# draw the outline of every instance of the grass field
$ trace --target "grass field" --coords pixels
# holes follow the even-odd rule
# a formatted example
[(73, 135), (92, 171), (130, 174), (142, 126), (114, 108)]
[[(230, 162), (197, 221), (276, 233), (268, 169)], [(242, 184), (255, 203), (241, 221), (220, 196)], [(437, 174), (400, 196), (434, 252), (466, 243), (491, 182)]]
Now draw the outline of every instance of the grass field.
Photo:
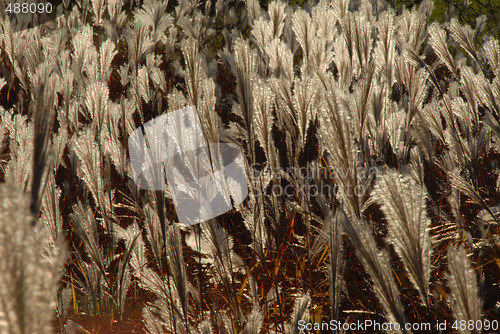
[[(432, 2), (424, 1), (410, 9), (396, 10), (383, 1), (272, 1), (263, 5), (257, 0), (240, 1), (90, 0), (63, 2), (57, 20), (28, 29), (0, 15), (0, 333), (64, 333), (64, 325), (73, 320), (91, 333), (498, 333), (500, 314), (500, 43), (489, 35), (491, 23), (471, 27), (448, 15), (444, 22), (431, 22)], [(170, 187), (147, 191), (136, 184), (130, 161), (129, 136), (144, 123), (187, 106), (195, 106), (207, 142), (235, 144), (242, 151), (249, 195), (229, 212), (197, 225), (179, 225)]]

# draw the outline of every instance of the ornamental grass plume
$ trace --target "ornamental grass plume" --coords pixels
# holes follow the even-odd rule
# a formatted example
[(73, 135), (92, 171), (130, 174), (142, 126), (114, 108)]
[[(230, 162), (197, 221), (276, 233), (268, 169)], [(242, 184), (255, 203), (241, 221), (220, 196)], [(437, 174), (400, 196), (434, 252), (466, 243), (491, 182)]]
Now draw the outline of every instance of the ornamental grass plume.
[(52, 333), (53, 313), (40, 311), (54, 308), (55, 306), (59, 281), (62, 275), (62, 266), (66, 258), (66, 254), (62, 245), (51, 242), (49, 231), (43, 226), (32, 227), (33, 216), (30, 214), (28, 197), (13, 183), (9, 182), (0, 185), (2, 196), (0, 201), (0, 328), (2, 333)]

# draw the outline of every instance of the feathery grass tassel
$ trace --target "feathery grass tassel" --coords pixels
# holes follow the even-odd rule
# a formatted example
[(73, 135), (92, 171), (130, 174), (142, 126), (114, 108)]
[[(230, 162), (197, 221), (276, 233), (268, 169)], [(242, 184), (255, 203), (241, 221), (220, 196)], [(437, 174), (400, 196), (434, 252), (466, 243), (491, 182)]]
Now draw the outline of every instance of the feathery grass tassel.
[(417, 289), (424, 304), (429, 306), (429, 290), (431, 266), (431, 257), (432, 253), (429, 230), (431, 223), (426, 211), (426, 204), (427, 192), (425, 186), (417, 183), (412, 177), (393, 171), (385, 174), (377, 180), (371, 199), (379, 204), (387, 220), (389, 233), (388, 240), (394, 247), (396, 252), (401, 258), (410, 279)]
[(31, 194), (31, 204), (30, 208), (33, 215), (32, 226), (36, 224), (37, 217), (39, 212), (41, 199), (44, 191), (47, 179), (47, 174), (50, 170), (49, 166), (52, 160), (48, 159), (49, 154), (50, 134), (54, 123), (55, 117), (54, 101), (55, 99), (55, 87), (54, 78), (47, 75), (44, 79), (42, 75), (47, 73), (42, 73), (35, 91), (34, 101), (37, 101), (34, 107), (34, 133), (33, 170), (33, 174)]
[[(479, 289), (478, 282), (475, 271), (470, 262), (463, 246), (456, 247), (450, 244), (448, 251), (449, 274), (447, 276), (448, 283), (450, 288), (450, 305), (456, 320), (460, 323), (464, 322), (468, 323), (470, 322), (475, 324), (481, 320), (481, 312), (483, 307), (483, 303), (478, 293)], [(460, 333), (468, 333), (466, 334), (480, 333), (481, 331), (475, 328), (466, 327), (465, 329), (460, 328)]]

